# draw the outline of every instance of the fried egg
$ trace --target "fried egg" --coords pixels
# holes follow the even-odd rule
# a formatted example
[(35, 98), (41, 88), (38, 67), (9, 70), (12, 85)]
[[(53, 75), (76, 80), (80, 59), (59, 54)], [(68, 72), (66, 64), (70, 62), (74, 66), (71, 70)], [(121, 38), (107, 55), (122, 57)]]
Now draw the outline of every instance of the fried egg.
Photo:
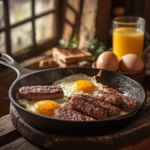
[(76, 95), (77, 94), (83, 94), (92, 96), (94, 92), (95, 91), (99, 90), (103, 90), (103, 85), (101, 83), (97, 83), (97, 80), (93, 77), (91, 77), (81, 73), (73, 75), (72, 75), (64, 78), (60, 80), (55, 81), (52, 85), (56, 85), (61, 87), (64, 93), (64, 96), (68, 97), (72, 97)]
[(67, 100), (62, 98), (60, 99), (56, 99), (55, 101), (53, 100), (48, 100), (32, 101), (24, 99), (20, 99), (17, 101), (20, 105), (24, 107), (28, 110), (37, 114), (38, 114), (46, 116), (53, 117), (54, 113), (54, 110), (57, 108), (61, 107), (67, 103)]
[(60, 80), (55, 81), (52, 85), (56, 85), (61, 87), (64, 93), (64, 97), (62, 98), (57, 99), (53, 100), (47, 100), (33, 101), (25, 99), (20, 99), (18, 92), (16, 96), (17, 101), (20, 105), (24, 107), (29, 111), (34, 112), (34, 113), (46, 116), (53, 117), (54, 113), (54, 111), (56, 108), (63, 107), (67, 102), (68, 104), (68, 99), (66, 98), (70, 98), (78, 94), (83, 94), (93, 96), (94, 91), (101, 90), (103, 90), (103, 86), (101, 83), (97, 83), (97, 80), (93, 77), (91, 77), (81, 73), (73, 75), (64, 78)]

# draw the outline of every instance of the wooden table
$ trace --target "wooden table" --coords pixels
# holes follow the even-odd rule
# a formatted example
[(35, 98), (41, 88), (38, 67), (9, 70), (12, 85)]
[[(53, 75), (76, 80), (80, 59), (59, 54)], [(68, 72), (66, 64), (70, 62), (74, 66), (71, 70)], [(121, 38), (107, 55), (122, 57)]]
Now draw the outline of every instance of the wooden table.
[[(1, 118), (0, 119), (0, 150), (19, 150), (17, 149), (21, 150), (28, 149), (34, 150), (49, 149), (37, 145), (31, 142), (27, 139), (22, 136), (13, 125), (11, 121), (10, 115), (8, 115)], [(149, 150), (150, 148), (150, 133), (149, 131), (145, 137), (143, 134), (143, 138), (144, 137), (142, 141), (135, 143), (126, 147), (124, 147), (118, 150)], [(146, 89), (148, 94), (148, 97), (147, 102), (150, 102), (150, 77), (146, 77), (143, 83), (143, 85)], [(147, 122), (150, 126), (150, 120), (149, 122), (150, 117), (146, 118), (149, 119), (146, 121), (145, 119), (145, 126)], [(146, 110), (149, 111), (150, 111), (150, 110)], [(50, 150), (52, 150), (51, 148)]]

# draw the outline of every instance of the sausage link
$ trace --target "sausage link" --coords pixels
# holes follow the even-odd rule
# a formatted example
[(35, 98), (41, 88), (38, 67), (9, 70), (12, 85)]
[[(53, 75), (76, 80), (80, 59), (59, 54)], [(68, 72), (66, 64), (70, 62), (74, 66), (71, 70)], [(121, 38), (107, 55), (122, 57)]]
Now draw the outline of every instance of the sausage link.
[(84, 99), (77, 95), (77, 96), (74, 97), (70, 99), (69, 103), (72, 108), (73, 109), (74, 109), (83, 113), (87, 115), (91, 116), (100, 120), (105, 119), (107, 117), (107, 113), (105, 109), (97, 105), (90, 101)]
[(86, 95), (78, 95), (79, 98), (83, 99), (88, 100), (101, 107), (105, 109), (106, 110), (109, 117), (115, 116), (119, 116), (119, 115), (121, 111), (119, 108), (109, 103), (99, 99), (97, 99), (93, 97)]
[(24, 86), (26, 87), (21, 87), (19, 90), (19, 95), (23, 98), (30, 100), (52, 100), (63, 97), (63, 89), (62, 91), (61, 87), (57, 86)]
[(121, 96), (114, 94), (101, 91), (95, 91), (94, 93), (94, 97), (98, 99), (100, 99), (110, 103), (118, 106), (119, 105), (120, 105), (122, 101), (121, 100)]
[(121, 104), (119, 107), (123, 110), (127, 112), (129, 112), (133, 110), (138, 106), (139, 102), (133, 98), (126, 96), (125, 96), (116, 90), (111, 88), (106, 87), (108, 88), (104, 88), (105, 93), (106, 92), (115, 94), (121, 96), (122, 103)]
[(79, 121), (92, 121), (97, 120), (93, 118), (85, 115), (77, 111), (70, 109), (69, 105), (67, 103), (64, 107), (55, 109), (54, 113), (54, 117), (60, 119), (64, 120)]

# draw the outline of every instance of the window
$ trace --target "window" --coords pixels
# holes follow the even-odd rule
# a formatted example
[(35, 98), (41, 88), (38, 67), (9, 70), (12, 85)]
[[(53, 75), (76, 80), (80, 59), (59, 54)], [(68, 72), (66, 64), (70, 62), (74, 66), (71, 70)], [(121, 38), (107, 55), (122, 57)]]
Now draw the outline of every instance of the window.
[(14, 57), (15, 59), (20, 60), (25, 58), (36, 53), (49, 48), (57, 44), (58, 38), (58, 0), (0, 0), (0, 52), (5, 52)]

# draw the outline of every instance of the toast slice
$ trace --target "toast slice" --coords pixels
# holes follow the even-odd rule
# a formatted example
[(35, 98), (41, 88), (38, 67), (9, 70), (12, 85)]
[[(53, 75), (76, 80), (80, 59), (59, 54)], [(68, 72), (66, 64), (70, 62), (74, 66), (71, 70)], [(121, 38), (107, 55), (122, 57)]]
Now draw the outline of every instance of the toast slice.
[(53, 57), (46, 57), (42, 59), (39, 61), (39, 68), (44, 69), (49, 68), (53, 68), (58, 67), (58, 65), (55, 61)]
[(55, 62), (58, 62), (56, 63), (60, 66), (58, 67), (91, 67), (92, 63), (91, 61), (89, 65), (84, 64), (83, 62), (79, 62), (69, 63), (70, 64), (65, 63), (59, 59), (58, 58), (54, 58)]
[(54, 57), (55, 63), (56, 61), (60, 68), (61, 67), (79, 67), (79, 63), (78, 62), (70, 63), (69, 64), (65, 63), (58, 58)]
[(67, 48), (59, 47), (55, 47), (52, 49), (52, 53), (53, 57), (54, 57), (59, 59), (65, 63), (71, 63), (78, 62), (84, 60), (92, 61), (92, 54), (83, 50), (76, 48)]

